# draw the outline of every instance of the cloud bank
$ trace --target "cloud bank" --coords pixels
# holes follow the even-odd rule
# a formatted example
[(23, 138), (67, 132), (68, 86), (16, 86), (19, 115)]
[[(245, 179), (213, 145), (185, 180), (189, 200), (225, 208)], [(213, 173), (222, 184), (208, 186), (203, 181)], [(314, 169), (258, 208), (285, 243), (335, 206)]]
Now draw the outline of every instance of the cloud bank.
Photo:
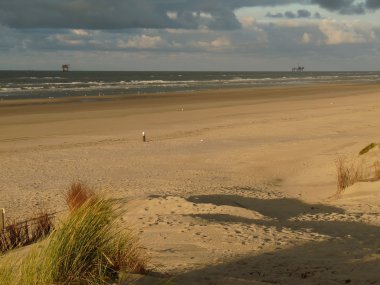
[(176, 28), (193, 29), (205, 26), (212, 29), (222, 29), (226, 30), (240, 28), (241, 26), (235, 15), (234, 10), (244, 7), (266, 6), (285, 5), (291, 3), (304, 2), (295, 0), (233, 0), (206, 1), (202, 0), (112, 0), (41, 0), (37, 1), (23, 0), (2, 0), (0, 4), (0, 24), (15, 28), (68, 28), (101, 29), (149, 28)]
[[(360, 2), (353, 0), (233, 0), (176, 0), (64, 0), (39, 0), (35, 1), (25, 0), (1, 0), (0, 5), (0, 24), (14, 28), (33, 28), (86, 29), (101, 29), (152, 28), (156, 29), (169, 28), (195, 29), (205, 27), (217, 30), (228, 30), (242, 28), (234, 12), (237, 9), (245, 7), (260, 7), (281, 6), (290, 4), (317, 5), (325, 9), (345, 14), (363, 14), (371, 10), (380, 9), (380, 0), (364, 0)], [(289, 18), (296, 17), (310, 17), (307, 10), (301, 9), (296, 14), (289, 12), (284, 16)]]

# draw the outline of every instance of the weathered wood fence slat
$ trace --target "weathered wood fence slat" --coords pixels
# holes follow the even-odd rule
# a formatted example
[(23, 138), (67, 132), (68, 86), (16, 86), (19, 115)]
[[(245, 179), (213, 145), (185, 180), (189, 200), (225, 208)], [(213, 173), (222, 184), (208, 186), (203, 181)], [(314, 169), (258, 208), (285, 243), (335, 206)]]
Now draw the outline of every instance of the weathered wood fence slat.
[[(51, 214), (45, 213), (33, 218), (28, 220), (17, 222), (16, 221), (10, 222), (5, 225), (5, 220), (2, 224), (3, 226), (0, 232), (0, 252), (3, 253), (13, 249), (31, 244), (47, 236), (53, 229), (53, 221), (55, 217), (56, 213)], [(2, 222), (0, 219), (0, 224)], [(3, 218), (4, 221), (4, 215)]]

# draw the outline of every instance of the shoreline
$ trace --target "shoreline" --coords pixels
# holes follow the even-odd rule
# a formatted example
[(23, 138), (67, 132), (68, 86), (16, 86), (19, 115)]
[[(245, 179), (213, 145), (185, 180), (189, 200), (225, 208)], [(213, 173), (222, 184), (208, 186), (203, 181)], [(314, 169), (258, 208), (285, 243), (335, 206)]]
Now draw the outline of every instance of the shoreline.
[[(52, 109), (62, 109), (62, 106), (73, 107), (78, 110), (86, 110), (92, 107), (96, 109), (102, 109), (101, 104), (106, 108), (110, 108), (119, 106), (121, 108), (130, 106), (141, 106), (148, 101), (148, 103), (157, 104), (157, 101), (164, 100), (171, 104), (182, 103), (197, 103), (203, 100), (217, 99), (228, 100), (250, 100), (263, 101), (277, 99), (281, 100), (302, 98), (303, 99), (321, 98), (331, 96), (331, 92), (339, 92), (333, 96), (347, 96), (362, 89), (367, 92), (377, 91), (376, 88), (380, 86), (380, 83), (356, 83), (352, 84), (342, 83), (329, 83), (327, 84), (312, 84), (292, 86), (280, 86), (243, 88), (226, 88), (176, 92), (151, 93), (129, 94), (131, 95), (88, 96), (81, 96), (60, 98), (22, 99), (12, 99), (0, 100), (0, 116), (8, 114), (7, 109), (13, 108), (15, 112), (19, 108), (25, 111), (30, 107), (41, 107), (41, 111), (47, 106)], [(301, 89), (304, 93), (300, 93)]]

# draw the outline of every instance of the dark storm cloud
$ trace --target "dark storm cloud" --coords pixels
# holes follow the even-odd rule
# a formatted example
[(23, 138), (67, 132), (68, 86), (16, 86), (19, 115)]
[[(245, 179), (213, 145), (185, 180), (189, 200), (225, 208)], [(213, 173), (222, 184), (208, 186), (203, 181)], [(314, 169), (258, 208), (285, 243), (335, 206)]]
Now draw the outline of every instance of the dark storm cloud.
[(307, 10), (303, 9), (297, 11), (298, 18), (307, 18), (311, 17), (311, 12)]
[[(205, 27), (216, 30), (232, 30), (240, 28), (241, 24), (236, 17), (234, 10), (245, 7), (257, 7), (282, 6), (295, 3), (308, 5), (315, 4), (325, 9), (343, 14), (362, 14), (369, 10), (380, 9), (380, 0), (362, 0), (358, 2), (354, 0), (63, 0), (0, 0), (0, 24), (12, 28), (56, 28), (60, 29), (75, 28), (107, 30), (112, 29), (139, 28), (152, 28), (156, 29), (169, 28), (195, 29)], [(289, 12), (284, 17), (304, 18), (309, 17), (306, 10), (299, 10), (304, 12), (293, 14)], [(274, 17), (279, 16), (279, 13), (271, 16)]]
[(296, 14), (290, 11), (286, 11), (284, 15), (286, 18), (293, 19), (297, 17)]
[[(287, 11), (284, 13), (272, 13), (270, 12), (266, 14), (266, 17), (273, 18), (286, 18), (290, 19), (301, 18), (310, 18), (312, 17), (312, 13), (310, 11), (303, 9), (299, 10), (295, 13), (291, 11)], [(321, 18), (320, 14), (315, 13), (314, 16), (316, 18)]]
[(316, 4), (325, 9), (338, 12), (342, 14), (364, 14), (366, 13), (368, 9), (372, 10), (380, 8), (380, 0), (364, 0), (360, 2), (358, 2), (354, 0), (311, 0), (311, 4)]
[(268, 12), (266, 15), (266, 17), (273, 18), (283, 18), (284, 16), (284, 14), (282, 13), (274, 13)]
[(35, 1), (19, 0), (4, 0), (0, 2), (0, 22), (4, 25), (16, 28), (81, 28), (106, 29), (121, 28), (125, 26), (136, 27), (146, 27), (153, 26), (160, 28), (172, 25), (169, 19), (162, 11), (158, 11), (156, 7), (147, 1), (114, 1), (98, 0), (94, 1), (84, 0), (80, 1), (70, 0), (66, 1), (56, 0), (39, 0)]
[(336, 11), (340, 10), (345, 7), (351, 6), (353, 5), (355, 0), (312, 0), (311, 3), (313, 4), (317, 4), (322, 7), (329, 10)]
[(197, 28), (203, 25), (213, 29), (226, 30), (240, 28), (240, 23), (237, 19), (234, 10), (244, 7), (285, 5), (287, 4), (308, 2), (305, 0), (213, 0), (207, 1), (199, 0), (84, 0), (10, 0), (1, 0), (0, 5), (0, 24), (15, 28), (69, 28), (102, 29), (145, 28)]
[[(362, 14), (368, 11), (380, 8), (380, 0), (249, 0), (0, 0), (0, 24), (12, 28), (57, 28), (61, 29), (70, 28), (99, 29), (152, 28), (158, 29), (169, 28), (196, 29), (202, 27), (218, 30), (228, 30), (239, 29), (241, 25), (234, 12), (237, 9), (245, 7), (257, 7), (282, 6), (290, 4), (316, 5), (327, 10), (344, 14)], [(301, 18), (311, 17), (307, 14), (298, 13), (293, 16), (291, 12), (286, 16), (291, 17)], [(272, 18), (280, 15), (272, 14)]]
[(380, 7), (380, 1), (378, 0), (367, 0), (366, 5), (368, 9), (379, 9)]

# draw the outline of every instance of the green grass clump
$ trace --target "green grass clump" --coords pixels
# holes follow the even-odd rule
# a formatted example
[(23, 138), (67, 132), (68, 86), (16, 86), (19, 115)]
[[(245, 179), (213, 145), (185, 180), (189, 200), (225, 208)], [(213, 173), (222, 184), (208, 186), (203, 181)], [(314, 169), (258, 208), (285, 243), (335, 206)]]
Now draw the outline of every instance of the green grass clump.
[[(45, 245), (40, 245), (40, 248), (36, 248), (22, 261), (18, 271), (13, 270), (12, 282), (6, 284), (33, 284), (38, 285), (49, 284), (108, 284), (113, 282), (117, 279), (120, 272), (145, 273), (146, 260), (136, 238), (131, 232), (121, 228), (119, 219), (123, 211), (115, 205), (113, 201), (94, 195), (78, 208), (70, 212), (68, 217), (57, 230), (52, 233)], [(4, 274), (5, 278), (9, 278), (9, 274)], [(3, 279), (0, 275), (0, 285)], [(9, 272), (4, 268), (3, 272)]]
[[(0, 284), (12, 284), (13, 273), (12, 268), (12, 267), (8, 265), (6, 266), (1, 266), (0, 269)], [(2, 260), (3, 263), (6, 260)]]

